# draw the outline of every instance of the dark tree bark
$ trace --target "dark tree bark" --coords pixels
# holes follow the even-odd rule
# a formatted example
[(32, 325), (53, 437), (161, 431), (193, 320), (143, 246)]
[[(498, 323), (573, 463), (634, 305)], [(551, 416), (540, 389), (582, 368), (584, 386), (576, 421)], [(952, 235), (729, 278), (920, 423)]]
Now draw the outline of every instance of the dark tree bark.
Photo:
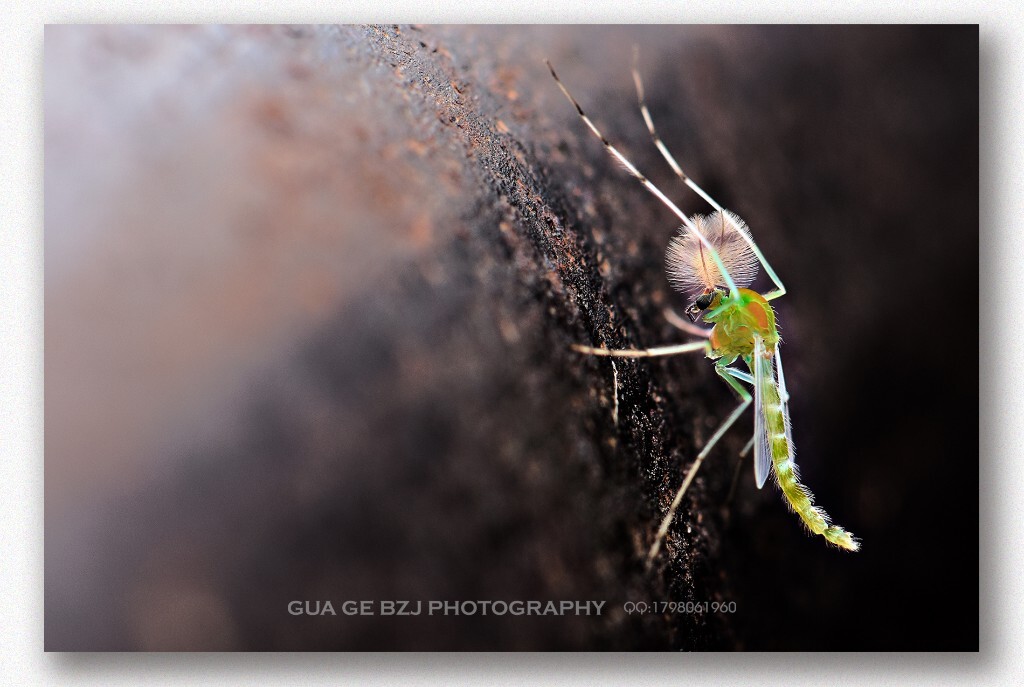
[[(647, 137), (628, 75), (632, 45), (639, 42), (651, 108), (666, 141), (705, 188), (748, 220), (785, 281), (818, 295), (780, 312), (786, 337), (826, 351), (790, 373), (809, 399), (816, 399), (812, 372), (862, 351), (819, 325), (839, 311), (843, 326), (881, 330), (874, 313), (856, 307), (873, 289), (869, 276), (837, 285), (828, 270), (849, 255), (874, 257), (852, 229), (890, 200), (864, 179), (892, 164), (885, 147), (905, 132), (900, 110), (865, 129), (830, 131), (829, 117), (859, 117), (906, 82), (885, 70), (894, 54), (916, 66), (931, 57), (920, 34), (722, 29), (406, 27), (148, 29), (50, 27), (46, 36), (47, 649), (700, 649), (760, 646), (750, 614), (625, 614), (624, 601), (750, 601), (760, 593), (752, 567), (827, 558), (827, 565), (850, 565), (803, 535), (776, 495), (761, 497), (744, 472), (735, 502), (724, 503), (750, 418), (725, 438), (688, 493), (656, 565), (645, 571), (643, 557), (688, 464), (736, 402), (700, 357), (611, 362), (574, 353), (571, 343), (645, 347), (687, 339), (664, 320), (664, 307), (682, 307), (660, 268), (674, 219), (606, 156), (561, 95), (541, 62), (545, 56), (605, 131), (688, 211), (706, 211), (691, 193), (679, 188)], [(601, 617), (294, 617), (285, 610), (295, 600), (347, 600), (603, 600)], [(870, 505), (857, 507), (851, 467), (837, 461), (808, 480), (843, 524), (871, 523)], [(939, 112), (936, 128), (905, 145), (911, 163), (959, 119)], [(834, 590), (812, 588), (807, 603), (835, 597)], [(882, 91), (856, 112), (869, 82)], [(970, 147), (948, 151), (970, 167)], [(933, 102), (924, 86), (907, 103)], [(808, 429), (806, 446), (831, 446)], [(812, 147), (832, 137), (834, 157)], [(954, 247), (944, 244), (932, 256), (941, 263)], [(840, 135), (872, 135), (862, 147)]]

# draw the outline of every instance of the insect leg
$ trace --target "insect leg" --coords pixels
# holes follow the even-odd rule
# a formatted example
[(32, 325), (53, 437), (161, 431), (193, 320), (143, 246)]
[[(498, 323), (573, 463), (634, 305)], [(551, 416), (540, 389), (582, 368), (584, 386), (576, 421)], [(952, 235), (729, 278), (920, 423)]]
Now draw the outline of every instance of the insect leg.
[(558, 77), (550, 62), (545, 60), (551, 74), (562, 92), (575, 108), (578, 114), (585, 124), (602, 143), (610, 154), (651, 193), (657, 198), (679, 218), (686, 227), (701, 243), (711, 256), (730, 291), (732, 297), (738, 298), (738, 290), (717, 252), (708, 240), (697, 228), (691, 219), (684, 213), (659, 189), (648, 179), (621, 153), (613, 146), (584, 112), (578, 103)]
[[(724, 505), (728, 506), (732, 499), (739, 480), (740, 470), (744, 462), (744, 456), (753, 448), (754, 436), (740, 452), (733, 478)], [(726, 368), (730, 375), (753, 386), (754, 380), (751, 375), (738, 369), (732, 368)]]
[(718, 203), (687, 175), (666, 147), (657, 133), (645, 101), (645, 91), (638, 67), (638, 48), (634, 46), (632, 74), (642, 115), (652, 139), (656, 146), (675, 173), (683, 182), (730, 221), (748, 244), (777, 288), (764, 296), (768, 301), (786, 294), (786, 289), (754, 241), (746, 232), (740, 231), (731, 218)]
[(591, 347), (573, 343), (572, 348), (578, 352), (592, 355), (610, 357), (639, 358), (668, 356), (691, 352), (704, 351), (709, 350), (709, 343), (705, 340), (683, 344), (642, 349), (612, 349)]
[(668, 531), (675, 516), (676, 511), (704, 459), (724, 434), (735, 422), (751, 403), (753, 397), (740, 383), (737, 374), (746, 375), (740, 371), (721, 365), (716, 365), (715, 370), (737, 393), (742, 399), (740, 403), (721, 425), (697, 456), (687, 473), (682, 484), (676, 494), (668, 511), (663, 519), (647, 557), (647, 564), (650, 565), (659, 552), (661, 544)]
[(726, 500), (726, 505), (731, 502), (735, 489), (737, 485), (741, 469), (747, 455), (753, 448), (757, 436), (755, 433), (739, 453), (739, 458), (731, 487)]
[(753, 448), (756, 436), (754, 434), (744, 447), (738, 454), (739, 458), (736, 463), (736, 467), (730, 487), (729, 491), (725, 500), (723, 507), (728, 508), (734, 496), (737, 487), (743, 464), (747, 455)]
[[(727, 511), (730, 506), (736, 490), (740, 476), (742, 467), (745, 462), (745, 454), (741, 451), (739, 458), (736, 462), (736, 466), (728, 493), (722, 507)], [(752, 446), (752, 440), (749, 445)]]

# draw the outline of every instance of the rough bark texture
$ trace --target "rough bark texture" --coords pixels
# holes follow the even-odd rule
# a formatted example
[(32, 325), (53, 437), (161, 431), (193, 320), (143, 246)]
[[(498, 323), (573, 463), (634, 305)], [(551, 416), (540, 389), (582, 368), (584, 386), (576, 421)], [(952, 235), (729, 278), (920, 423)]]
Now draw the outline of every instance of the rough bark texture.
[[(968, 30), (382, 27), (128, 29), (49, 27), (46, 36), (46, 249), (47, 649), (448, 649), (971, 648), (972, 630), (868, 629), (870, 615), (896, 601), (890, 583), (913, 579), (922, 552), (897, 531), (935, 499), (901, 500), (928, 452), (942, 466), (956, 457), (934, 437), (976, 397), (976, 370), (948, 372), (940, 397), (894, 422), (905, 406), (888, 406), (874, 381), (902, 390), (932, 378), (905, 371), (917, 334), (887, 306), (895, 292), (921, 287), (915, 315), (928, 323), (959, 304), (931, 299), (951, 272), (976, 270), (977, 34)], [(755, 491), (745, 471), (732, 507), (722, 507), (750, 420), (728, 435), (689, 492), (655, 568), (645, 571), (642, 558), (689, 462), (735, 403), (706, 361), (696, 357), (617, 363), (577, 355), (572, 342), (642, 347), (686, 339), (662, 318), (663, 307), (684, 305), (662, 276), (662, 256), (675, 222), (607, 157), (559, 93), (540, 60), (548, 56), (593, 118), (690, 212), (706, 209), (676, 183), (650, 143), (632, 93), (629, 69), (632, 43), (639, 43), (653, 116), (687, 171), (746, 221), (793, 294), (779, 306), (804, 474), (826, 508), (865, 540), (865, 554), (851, 559), (805, 536), (776, 493)], [(303, 600), (605, 600), (604, 614), (595, 617), (293, 617), (285, 609)], [(625, 614), (626, 601), (737, 601), (737, 614)], [(960, 589), (977, 610), (976, 566), (947, 565), (934, 586)], [(927, 590), (914, 589), (909, 612), (927, 609)], [(967, 522), (954, 534), (977, 537)]]

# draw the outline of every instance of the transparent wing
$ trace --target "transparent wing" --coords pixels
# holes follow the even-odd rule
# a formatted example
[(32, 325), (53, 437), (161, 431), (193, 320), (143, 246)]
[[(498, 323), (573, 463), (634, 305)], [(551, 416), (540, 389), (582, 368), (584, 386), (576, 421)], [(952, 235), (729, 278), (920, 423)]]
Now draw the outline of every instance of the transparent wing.
[(754, 467), (756, 484), (759, 489), (763, 487), (771, 471), (771, 452), (767, 434), (764, 404), (764, 390), (767, 384), (773, 384), (770, 360), (765, 358), (765, 347), (763, 339), (756, 337), (752, 363), (754, 378), (755, 404), (754, 413), (755, 421), (754, 444)]

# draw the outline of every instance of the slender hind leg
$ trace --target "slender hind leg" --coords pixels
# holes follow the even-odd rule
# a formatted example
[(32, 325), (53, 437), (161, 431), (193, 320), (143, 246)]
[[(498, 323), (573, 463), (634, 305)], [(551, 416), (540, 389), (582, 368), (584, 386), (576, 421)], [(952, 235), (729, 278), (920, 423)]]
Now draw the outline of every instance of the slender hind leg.
[[(616, 349), (598, 348), (576, 344), (571, 345), (573, 349), (579, 352), (596, 356), (626, 358), (642, 358), (675, 355), (685, 353), (709, 350), (709, 341), (698, 341), (684, 344), (643, 349)], [(612, 414), (614, 424), (618, 427), (618, 373), (613, 359), (612, 365), (615, 393)]]
[(755, 434), (747, 443), (739, 453), (739, 459), (737, 462), (731, 485), (723, 506), (726, 510), (730, 506), (736, 490), (740, 476), (742, 467), (746, 461), (744, 460), (753, 447), (756, 436)]
[(709, 350), (709, 343), (705, 341), (698, 341), (684, 344), (656, 347), (645, 349), (612, 349), (591, 347), (573, 343), (572, 348), (578, 352), (598, 356), (632, 358), (639, 358), (668, 356), (691, 352), (704, 351)]
[[(685, 173), (662, 141), (656, 130), (645, 101), (645, 92), (638, 66), (639, 52), (638, 47), (634, 45), (632, 73), (641, 112), (653, 142), (675, 173), (684, 183), (724, 216), (732, 223), (732, 219), (725, 214), (721, 205), (717, 202), (690, 178)], [(778, 288), (764, 296), (768, 301), (786, 294), (786, 289), (751, 237), (739, 230), (739, 233), (749, 245), (763, 266), (767, 275)]]
[(697, 456), (686, 475), (682, 484), (676, 494), (668, 511), (663, 519), (647, 557), (647, 564), (650, 565), (659, 552), (661, 544), (675, 516), (676, 511), (704, 459), (724, 434), (735, 422), (751, 403), (753, 396), (740, 384), (739, 379), (750, 376), (740, 371), (720, 365), (716, 365), (715, 370), (737, 393), (741, 397), (741, 402), (726, 419)]

